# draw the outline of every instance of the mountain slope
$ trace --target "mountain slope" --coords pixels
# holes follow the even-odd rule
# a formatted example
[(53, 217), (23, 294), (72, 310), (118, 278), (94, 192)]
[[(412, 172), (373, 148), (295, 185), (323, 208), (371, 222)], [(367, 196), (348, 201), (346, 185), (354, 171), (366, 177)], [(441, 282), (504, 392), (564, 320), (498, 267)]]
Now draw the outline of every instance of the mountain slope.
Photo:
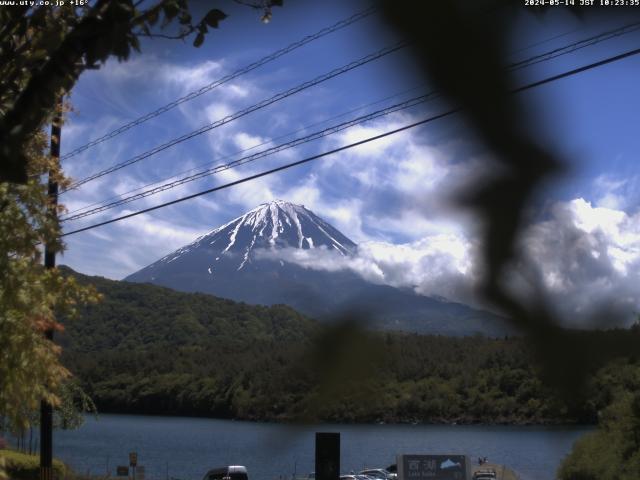
[(343, 256), (354, 255), (358, 245), (305, 207), (278, 200), (263, 204), (127, 277), (126, 281), (151, 283), (189, 292), (201, 292), (248, 303), (268, 305), (285, 304), (307, 315), (321, 319), (334, 316), (346, 311), (355, 310), (362, 312), (378, 327), (420, 332), (453, 335), (466, 335), (481, 333), (492, 336), (500, 336), (509, 331), (502, 320), (492, 314), (441, 299), (418, 295), (408, 289), (400, 289), (368, 282), (350, 270), (329, 271), (308, 269), (289, 261), (277, 258), (284, 248), (306, 250), (310, 252), (327, 250)]
[(65, 267), (61, 267), (67, 274), (75, 276), (79, 282), (93, 284), (104, 297), (102, 301), (94, 305), (83, 306), (79, 310), (79, 321), (65, 321), (65, 331), (57, 337), (63, 346), (70, 346), (76, 352), (143, 350), (147, 347), (171, 349), (182, 346), (206, 345), (213, 341), (231, 348), (238, 345), (243, 347), (257, 341), (302, 341), (315, 331), (317, 324), (285, 305), (267, 307), (242, 304), (204, 294), (180, 292), (158, 286), (109, 280), (101, 277), (91, 277), (80, 274)]

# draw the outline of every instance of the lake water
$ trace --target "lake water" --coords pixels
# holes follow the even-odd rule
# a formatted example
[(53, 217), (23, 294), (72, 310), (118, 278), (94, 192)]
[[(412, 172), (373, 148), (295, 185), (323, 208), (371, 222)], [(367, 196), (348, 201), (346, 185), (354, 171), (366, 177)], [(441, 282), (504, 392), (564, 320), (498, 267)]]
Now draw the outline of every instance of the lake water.
[(116, 465), (128, 465), (128, 452), (138, 452), (138, 464), (145, 466), (147, 480), (163, 480), (171, 477), (187, 480), (201, 480), (208, 469), (219, 466), (238, 464), (247, 466), (251, 480), (271, 480), (309, 473), (314, 470), (314, 440), (316, 431), (341, 432), (341, 471), (347, 472), (365, 467), (385, 467), (394, 462), (397, 453), (466, 454), (474, 458), (487, 456), (490, 461), (507, 465), (517, 471), (524, 480), (555, 479), (555, 471), (576, 440), (590, 429), (579, 427), (548, 427), (393, 425), (338, 425), (302, 426), (190, 418), (103, 414), (97, 419), (89, 416), (81, 429), (74, 431), (55, 431), (54, 436), (54, 455), (83, 473), (115, 475)]

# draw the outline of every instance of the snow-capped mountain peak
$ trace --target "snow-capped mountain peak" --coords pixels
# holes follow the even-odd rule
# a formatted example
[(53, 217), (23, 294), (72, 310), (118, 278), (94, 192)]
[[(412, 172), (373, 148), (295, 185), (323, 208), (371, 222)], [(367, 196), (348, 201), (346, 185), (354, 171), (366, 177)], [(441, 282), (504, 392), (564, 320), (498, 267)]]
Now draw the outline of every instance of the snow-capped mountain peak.
[(334, 250), (342, 255), (348, 255), (355, 250), (356, 244), (304, 206), (291, 203), (281, 200), (276, 200), (263, 204), (200, 237), (194, 242), (164, 257), (157, 263), (170, 263), (190, 252), (198, 250), (202, 253), (207, 250), (212, 263), (218, 262), (223, 259), (237, 261), (237, 270), (242, 269), (251, 258), (253, 253), (259, 249), (297, 248), (304, 249), (323, 248)]
[(356, 244), (304, 206), (276, 200), (258, 206), (126, 278), (134, 282), (147, 282), (189, 292), (203, 292), (238, 301), (263, 305), (286, 304), (305, 314), (319, 319), (332, 317), (347, 310), (371, 312), (371, 319), (388, 328), (435, 333), (450, 333), (490, 331), (502, 336), (505, 331), (491, 315), (448, 301), (420, 296), (411, 291), (370, 283), (349, 269), (321, 269), (308, 268), (296, 262), (297, 255), (287, 249), (304, 249), (309, 256), (322, 255), (329, 251), (346, 256), (356, 252)]

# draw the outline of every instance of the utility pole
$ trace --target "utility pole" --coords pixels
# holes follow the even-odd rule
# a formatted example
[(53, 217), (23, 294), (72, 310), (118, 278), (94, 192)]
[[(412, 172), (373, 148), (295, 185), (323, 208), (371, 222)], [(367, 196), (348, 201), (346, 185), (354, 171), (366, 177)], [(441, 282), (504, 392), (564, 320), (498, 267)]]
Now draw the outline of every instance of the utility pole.
[[(41, 400), (40, 431), (40, 480), (52, 480), (53, 476), (52, 473), (53, 445), (52, 441), (53, 425), (53, 408), (51, 404), (45, 400)], [(60, 98), (57, 105), (51, 127), (50, 154), (55, 165), (49, 170), (48, 177), (48, 191), (49, 207), (51, 211), (51, 215), (57, 215), (58, 189), (58, 184), (55, 179), (55, 173), (54, 168), (59, 166), (61, 133), (62, 115), (62, 98)], [(56, 253), (53, 245), (48, 241), (45, 246), (45, 252), (44, 263), (46, 269), (53, 269), (56, 265)], [(53, 330), (49, 329), (44, 332), (45, 338), (49, 341), (53, 341)]]
[[(55, 180), (55, 169), (59, 170), (61, 134), (61, 130), (63, 115), (63, 92), (57, 102), (51, 127), (50, 154), (55, 166), (48, 171), (48, 196), (51, 215), (57, 216), (58, 192), (58, 184)], [(53, 480), (52, 464), (53, 456), (53, 406), (42, 399), (40, 415), (40, 480)], [(45, 248), (44, 264), (46, 269), (53, 269), (56, 265), (56, 253), (54, 244), (47, 242)], [(99, 70), (99, 65), (80, 63), (75, 65), (79, 74), (86, 69)], [(53, 341), (53, 329), (48, 329), (44, 334), (47, 341)]]

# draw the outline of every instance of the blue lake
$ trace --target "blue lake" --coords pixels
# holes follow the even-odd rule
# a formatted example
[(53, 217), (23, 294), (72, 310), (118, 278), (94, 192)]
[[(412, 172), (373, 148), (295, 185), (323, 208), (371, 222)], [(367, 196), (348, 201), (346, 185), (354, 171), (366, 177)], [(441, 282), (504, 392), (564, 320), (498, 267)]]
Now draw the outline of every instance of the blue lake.
[(81, 429), (74, 431), (55, 431), (54, 436), (54, 455), (82, 473), (115, 475), (116, 465), (128, 465), (128, 452), (138, 452), (138, 463), (145, 466), (147, 480), (174, 478), (189, 480), (201, 480), (208, 469), (219, 466), (238, 464), (247, 466), (251, 480), (271, 480), (306, 474), (314, 470), (314, 435), (316, 431), (341, 432), (341, 471), (347, 472), (368, 467), (385, 467), (394, 462), (397, 453), (465, 454), (475, 458), (485, 455), (490, 461), (507, 465), (518, 472), (524, 480), (555, 479), (555, 471), (576, 440), (591, 429), (582, 427), (549, 427), (394, 425), (313, 425), (298, 426), (193, 418), (102, 414), (98, 419), (89, 416)]

